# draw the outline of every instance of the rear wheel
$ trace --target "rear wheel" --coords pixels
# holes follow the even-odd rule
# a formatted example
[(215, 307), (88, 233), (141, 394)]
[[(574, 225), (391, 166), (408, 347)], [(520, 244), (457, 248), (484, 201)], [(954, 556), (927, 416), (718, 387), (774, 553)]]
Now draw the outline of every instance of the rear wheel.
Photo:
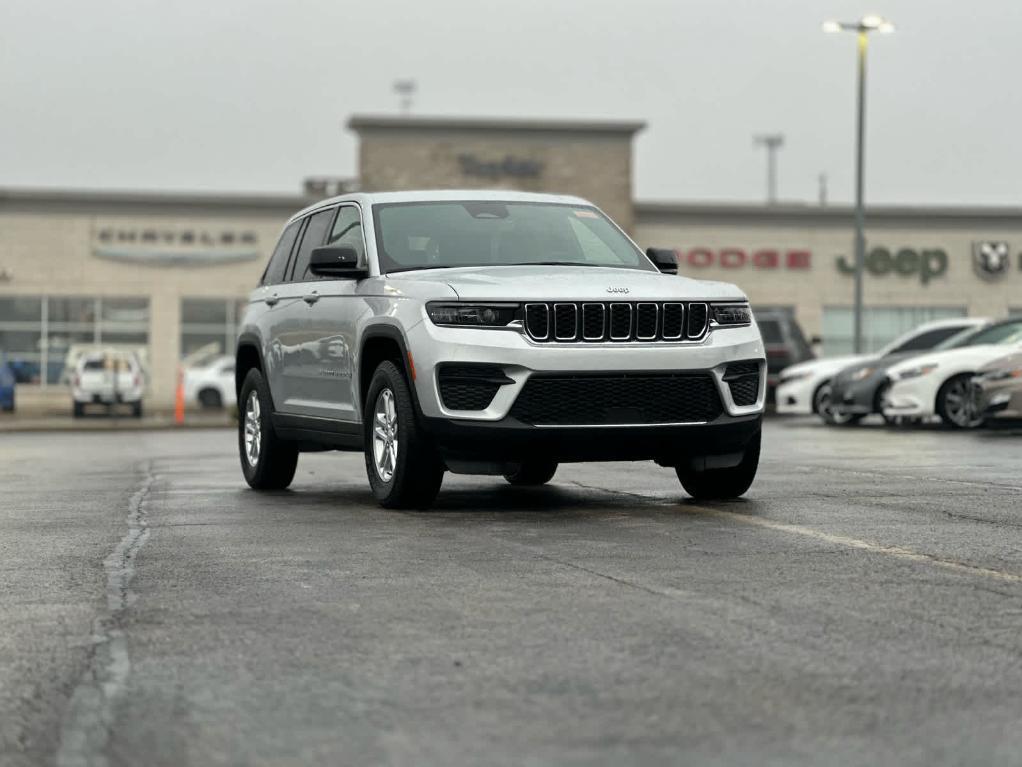
[(142, 402), (140, 401), (132, 404), (132, 416), (135, 418), (141, 418), (143, 414), (143, 409)]
[(557, 471), (558, 463), (551, 460), (533, 460), (522, 463), (516, 471), (504, 475), (505, 479), (513, 486), (535, 486), (542, 485), (550, 481)]
[(972, 374), (962, 374), (953, 377), (943, 384), (937, 395), (936, 406), (936, 411), (945, 424), (957, 429), (971, 429), (982, 425), (984, 419), (975, 412), (971, 390)]
[(272, 402), (269, 389), (259, 369), (253, 369), (248, 372), (240, 392), (240, 401), (242, 405), (238, 436), (239, 451), (241, 464), (246, 481), (253, 489), (262, 490), (285, 489), (292, 481), (296, 470), (298, 451), (294, 445), (277, 437), (272, 424)]
[(757, 471), (760, 453), (761, 439), (761, 432), (758, 430), (747, 446), (742, 461), (736, 466), (730, 468), (695, 471), (676, 467), (676, 473), (685, 491), (698, 500), (725, 499), (733, 499), (745, 494), (754, 481)]
[(73, 402), (73, 418), (80, 418), (84, 416), (84, 404), (79, 402)]
[(444, 466), (431, 442), (418, 425), (409, 388), (403, 374), (392, 361), (383, 361), (376, 369), (367, 392), (363, 417), (366, 470), (373, 493), (379, 503), (386, 508), (428, 508), (435, 499), (443, 480)]

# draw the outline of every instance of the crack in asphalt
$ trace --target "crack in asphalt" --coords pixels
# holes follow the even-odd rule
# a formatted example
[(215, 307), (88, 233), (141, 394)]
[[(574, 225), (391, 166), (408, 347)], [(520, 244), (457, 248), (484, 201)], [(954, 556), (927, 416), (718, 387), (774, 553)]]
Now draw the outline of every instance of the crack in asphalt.
[(150, 462), (143, 466), (143, 478), (128, 504), (127, 531), (102, 564), (106, 573), (106, 609), (94, 619), (90, 662), (74, 689), (62, 722), (56, 760), (57, 767), (104, 767), (109, 764), (105, 753), (114, 721), (116, 706), (126, 689), (131, 667), (123, 625), (125, 614), (136, 599), (130, 588), (135, 572), (135, 559), (149, 537), (149, 527), (145, 505), (155, 479)]

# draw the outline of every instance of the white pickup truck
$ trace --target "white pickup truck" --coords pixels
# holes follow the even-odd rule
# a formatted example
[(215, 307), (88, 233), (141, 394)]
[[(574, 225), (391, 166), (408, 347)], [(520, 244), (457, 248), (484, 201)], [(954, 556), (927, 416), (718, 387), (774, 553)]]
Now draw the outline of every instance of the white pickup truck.
[(86, 407), (90, 405), (103, 405), (110, 414), (118, 404), (130, 406), (132, 415), (137, 418), (142, 416), (142, 400), (144, 385), (144, 377), (141, 365), (136, 355), (128, 352), (105, 350), (84, 353), (78, 360), (72, 380), (73, 414), (75, 418), (84, 416)]

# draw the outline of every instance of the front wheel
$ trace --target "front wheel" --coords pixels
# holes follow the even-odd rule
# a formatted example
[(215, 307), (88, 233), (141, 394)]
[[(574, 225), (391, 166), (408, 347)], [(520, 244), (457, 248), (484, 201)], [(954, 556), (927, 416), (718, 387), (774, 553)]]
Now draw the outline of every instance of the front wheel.
[(376, 369), (367, 392), (363, 417), (366, 468), (372, 491), (378, 502), (385, 508), (428, 508), (435, 499), (443, 480), (444, 466), (431, 442), (418, 425), (410, 391), (404, 375), (393, 362), (384, 361)]
[(814, 410), (828, 425), (844, 425), (857, 422), (862, 418), (851, 414), (842, 414), (835, 409), (833, 400), (831, 383), (827, 381), (819, 386), (814, 394), (813, 403)]
[(524, 462), (514, 471), (503, 475), (507, 482), (514, 486), (537, 486), (545, 484), (552, 479), (558, 468), (558, 462), (550, 460), (533, 460)]
[(248, 371), (239, 395), (242, 405), (238, 436), (240, 460), (246, 482), (255, 490), (272, 490), (288, 488), (292, 481), (297, 467), (298, 451), (294, 445), (277, 437), (272, 424), (272, 401), (267, 383), (258, 369)]
[(696, 471), (676, 466), (676, 473), (684, 489), (696, 500), (733, 499), (744, 495), (752, 484), (756, 475), (760, 456), (761, 438), (761, 431), (757, 431), (748, 444), (741, 462), (737, 466), (721, 469), (711, 469)]
[(945, 424), (957, 429), (969, 429), (976, 428), (983, 424), (984, 418), (976, 413), (972, 397), (971, 386), (972, 374), (963, 374), (953, 377), (943, 384), (937, 395), (936, 406), (936, 411)]

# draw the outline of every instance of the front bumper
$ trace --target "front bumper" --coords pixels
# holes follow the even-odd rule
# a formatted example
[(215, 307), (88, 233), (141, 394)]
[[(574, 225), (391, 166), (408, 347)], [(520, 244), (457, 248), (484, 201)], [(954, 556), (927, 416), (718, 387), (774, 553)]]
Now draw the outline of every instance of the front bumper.
[(838, 413), (845, 415), (868, 415), (880, 411), (882, 404), (877, 402), (877, 392), (886, 380), (886, 373), (881, 372), (858, 381), (854, 381), (838, 378), (832, 383), (831, 401), (833, 409)]
[[(526, 382), (533, 374), (621, 372), (671, 373), (708, 372), (713, 376), (727, 419), (762, 414), (766, 394), (765, 356), (759, 332), (756, 326), (716, 329), (698, 343), (534, 343), (517, 331), (438, 327), (425, 320), (409, 330), (406, 343), (415, 365), (415, 390), (421, 414), (427, 418), (444, 418), (467, 422), (494, 423), (506, 418)], [(473, 363), (499, 366), (512, 383), (501, 387), (486, 409), (475, 411), (451, 410), (443, 406), (438, 389), (438, 366), (444, 363)], [(760, 361), (760, 384), (756, 403), (744, 406), (736, 405), (722, 376), (729, 363), (750, 360)]]
[(933, 380), (935, 376), (931, 374), (903, 380), (894, 381), (887, 393), (883, 409), (884, 415), (891, 417), (929, 417), (935, 415), (935, 403), (937, 386)]
[(655, 460), (665, 466), (690, 465), (694, 461), (705, 461), (705, 468), (713, 468), (716, 457), (720, 466), (737, 464), (753, 436), (761, 429), (762, 414), (737, 417), (724, 416), (708, 424), (662, 426), (538, 427), (522, 423), (510, 417), (497, 422), (473, 422), (462, 419), (424, 418), (424, 425), (446, 461), (515, 463), (527, 460), (548, 459), (560, 462), (630, 460)]
[(1022, 388), (1017, 381), (1007, 383), (989, 382), (985, 383), (974, 380), (973, 385), (973, 401), (977, 413), (982, 413), (987, 420), (1010, 421), (1022, 420)]
[(814, 411), (813, 399), (818, 382), (815, 376), (808, 376), (783, 382), (777, 386), (775, 396), (776, 412), (780, 414), (803, 415), (811, 415)]

